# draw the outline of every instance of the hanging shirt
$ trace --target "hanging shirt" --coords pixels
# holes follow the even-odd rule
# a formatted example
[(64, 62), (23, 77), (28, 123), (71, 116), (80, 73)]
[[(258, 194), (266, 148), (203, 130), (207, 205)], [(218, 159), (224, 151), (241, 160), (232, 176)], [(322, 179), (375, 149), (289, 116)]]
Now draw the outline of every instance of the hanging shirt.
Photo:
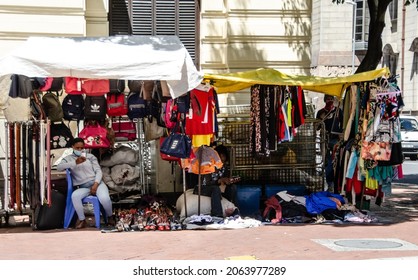
[(206, 92), (201, 90), (193, 89), (190, 93), (190, 107), (189, 112), (187, 115), (185, 130), (186, 134), (191, 135), (214, 134), (214, 120), (214, 112), (216, 109), (213, 87)]

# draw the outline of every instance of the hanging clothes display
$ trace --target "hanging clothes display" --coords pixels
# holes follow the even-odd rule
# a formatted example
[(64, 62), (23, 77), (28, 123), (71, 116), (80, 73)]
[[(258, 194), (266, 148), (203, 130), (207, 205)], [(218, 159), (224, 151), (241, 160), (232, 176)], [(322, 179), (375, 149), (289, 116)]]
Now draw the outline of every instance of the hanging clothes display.
[(303, 92), (300, 87), (292, 86), (258, 85), (253, 85), (251, 89), (250, 129), (250, 150), (253, 154), (269, 156), (271, 151), (276, 151), (278, 143), (292, 141), (297, 132), (298, 127), (305, 123), (305, 117), (307, 113), (305, 100)]
[(216, 116), (219, 112), (219, 106), (216, 92), (212, 86), (208, 85), (202, 85), (190, 91), (190, 99), (189, 110), (186, 114), (185, 131), (192, 139), (192, 145), (195, 147), (199, 147), (203, 145), (209, 145), (214, 139), (217, 129), (217, 120)]
[(371, 196), (376, 198), (376, 203), (381, 203), (384, 197), (384, 192), (389, 193), (391, 189), (387, 189), (391, 182), (401, 174), (397, 171), (403, 160), (401, 149), (400, 124), (399, 118), (400, 110), (404, 105), (400, 90), (395, 83), (385, 78), (351, 85), (347, 90), (345, 104), (344, 112), (349, 111), (350, 115), (344, 118), (344, 139), (339, 143), (339, 147), (335, 155), (334, 164), (336, 191), (351, 198), (354, 205), (356, 197)]

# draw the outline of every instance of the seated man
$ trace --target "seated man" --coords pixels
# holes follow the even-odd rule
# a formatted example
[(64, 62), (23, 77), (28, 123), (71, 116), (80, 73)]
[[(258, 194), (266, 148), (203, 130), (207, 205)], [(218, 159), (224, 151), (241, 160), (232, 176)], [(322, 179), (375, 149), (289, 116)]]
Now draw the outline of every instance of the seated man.
[[(223, 217), (222, 206), (221, 200), (223, 196), (228, 200), (234, 204), (236, 204), (237, 187), (233, 184), (234, 180), (233, 178), (229, 177), (230, 175), (229, 169), (227, 165), (228, 161), (228, 152), (226, 146), (220, 145), (214, 149), (218, 154), (222, 162), (222, 167), (219, 168), (215, 167), (215, 172), (209, 174), (201, 175), (201, 187), (200, 194), (202, 195), (211, 197), (211, 203), (212, 209), (211, 214), (212, 216)], [(198, 175), (193, 174), (192, 182), (192, 186), (194, 186), (194, 194), (198, 194)], [(239, 212), (235, 209), (226, 209), (226, 216), (230, 215), (235, 214), (234, 211)]]
[[(223, 212), (221, 200), (222, 200), (221, 190), (218, 185), (216, 181), (212, 181), (212, 174), (204, 174), (206, 175), (201, 175), (200, 194), (201, 195), (211, 197), (211, 216), (218, 217), (224, 217)], [(199, 184), (197, 184), (194, 188), (193, 194), (199, 194)]]
[(221, 190), (222, 196), (226, 198), (233, 203), (236, 204), (237, 186), (233, 183), (237, 181), (237, 179), (230, 176), (229, 164), (228, 151), (225, 145), (218, 145), (215, 149), (218, 153), (218, 154), (221, 159), (223, 166), (215, 171), (212, 175), (212, 180), (218, 183)]
[(86, 223), (82, 199), (90, 195), (95, 195), (104, 209), (107, 217), (108, 225), (114, 225), (115, 223), (113, 216), (112, 204), (107, 186), (102, 180), (102, 173), (101, 168), (95, 156), (89, 153), (86, 153), (84, 149), (84, 140), (81, 138), (74, 138), (72, 145), (73, 152), (61, 160), (57, 167), (57, 171), (63, 171), (70, 168), (75, 189), (71, 196), (73, 205), (78, 217), (78, 221), (75, 228), (80, 229), (86, 227)]

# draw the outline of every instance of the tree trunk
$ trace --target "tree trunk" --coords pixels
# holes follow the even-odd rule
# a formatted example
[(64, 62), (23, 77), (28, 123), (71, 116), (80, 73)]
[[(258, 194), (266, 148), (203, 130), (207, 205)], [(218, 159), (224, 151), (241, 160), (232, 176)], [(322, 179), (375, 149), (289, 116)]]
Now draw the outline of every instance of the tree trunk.
[(369, 34), (368, 41), (368, 46), (366, 54), (356, 71), (356, 73), (359, 73), (376, 69), (382, 57), (382, 33), (385, 26), (385, 16), (388, 6), (393, 0), (367, 0), (370, 14)]

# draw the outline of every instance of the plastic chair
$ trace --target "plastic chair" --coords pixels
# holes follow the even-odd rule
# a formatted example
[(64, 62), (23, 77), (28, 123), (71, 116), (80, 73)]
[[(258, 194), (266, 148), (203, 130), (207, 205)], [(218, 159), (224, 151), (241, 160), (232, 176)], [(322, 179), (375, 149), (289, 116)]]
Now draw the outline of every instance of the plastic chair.
[[(71, 172), (68, 168), (66, 171), (67, 187), (67, 192), (66, 205), (64, 217), (64, 227), (66, 230), (69, 226), (73, 218), (75, 211), (71, 198), (71, 197), (73, 190), (73, 185), (72, 181)], [(82, 199), (83, 204), (90, 203), (93, 205), (93, 208), (95, 219), (96, 228), (100, 228), (101, 207), (100, 203), (97, 197), (92, 195), (90, 195)], [(103, 213), (103, 216), (106, 223), (106, 215), (107, 214)]]

